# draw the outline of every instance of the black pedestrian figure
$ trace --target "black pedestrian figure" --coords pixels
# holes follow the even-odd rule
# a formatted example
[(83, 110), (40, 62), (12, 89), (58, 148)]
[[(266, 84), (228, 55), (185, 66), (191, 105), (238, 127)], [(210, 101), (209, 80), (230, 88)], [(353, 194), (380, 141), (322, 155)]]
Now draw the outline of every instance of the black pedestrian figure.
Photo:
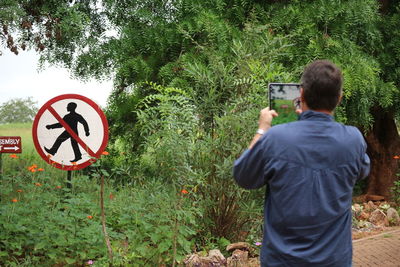
[[(72, 102), (67, 105), (67, 109), (70, 113), (64, 116), (63, 119), (75, 133), (79, 136), (78, 131), (78, 122), (82, 124), (84, 128), (86, 136), (89, 136), (90, 134), (88, 125), (85, 119), (79, 114), (75, 112), (77, 104)], [(52, 147), (49, 149), (44, 146), (45, 151), (52, 155), (56, 154), (61, 144), (65, 141), (70, 138), (71, 140), (71, 145), (74, 152), (75, 158), (69, 162), (75, 162), (79, 161), (82, 157), (82, 155), (78, 145), (78, 142), (65, 130), (56, 140)], [(63, 126), (59, 123), (54, 123), (56, 124), (46, 125), (46, 128), (49, 129), (62, 128)]]

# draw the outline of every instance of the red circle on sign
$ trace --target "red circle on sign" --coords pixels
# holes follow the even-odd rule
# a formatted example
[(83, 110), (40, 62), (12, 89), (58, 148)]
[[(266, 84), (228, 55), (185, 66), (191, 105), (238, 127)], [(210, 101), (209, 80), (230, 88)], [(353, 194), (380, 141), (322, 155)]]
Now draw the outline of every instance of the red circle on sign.
[[(76, 94), (64, 94), (51, 99), (47, 102), (41, 107), (36, 115), (33, 123), (32, 130), (33, 141), (36, 149), (39, 154), (46, 162), (55, 167), (64, 170), (77, 170), (82, 169), (90, 165), (96, 161), (101, 156), (107, 145), (108, 139), (108, 123), (106, 118), (103, 112), (99, 106), (95, 102), (88, 98), (84, 96)], [(39, 143), (38, 134), (38, 127), (39, 121), (46, 110), (48, 110), (55, 116), (50, 110), (56, 111), (50, 106), (57, 102), (66, 99), (75, 99), (80, 100), (91, 106), (96, 112), (100, 117), (104, 132), (102, 141), (100, 147), (97, 151), (91, 151), (86, 144), (86, 149), (78, 140), (78, 143), (92, 156), (88, 160), (76, 165), (65, 165), (58, 162), (54, 161), (50, 157), (45, 154), (42, 148)], [(70, 139), (77, 135), (73, 132), (68, 131), (69, 126), (63, 121), (59, 121), (68, 132), (71, 136)]]

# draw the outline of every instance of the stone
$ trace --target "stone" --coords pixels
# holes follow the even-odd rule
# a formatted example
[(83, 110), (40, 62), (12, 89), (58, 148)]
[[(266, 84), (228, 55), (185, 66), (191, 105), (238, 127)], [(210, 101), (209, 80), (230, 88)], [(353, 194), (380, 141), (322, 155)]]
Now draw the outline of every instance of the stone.
[(185, 258), (184, 262), (186, 267), (210, 267), (208, 266), (219, 267), (226, 266), (226, 259), (218, 249), (214, 249), (209, 251), (208, 256), (204, 257), (203, 257), (196, 253), (190, 255)]
[(372, 201), (368, 201), (368, 202), (364, 207), (367, 209), (365, 210), (371, 211), (375, 210), (377, 207)]
[(221, 250), (215, 249), (209, 251), (208, 258), (209, 258), (215, 262), (225, 263), (226, 261), (225, 257), (223, 255), (220, 251)]
[(389, 222), (386, 215), (382, 210), (378, 209), (375, 209), (371, 214), (369, 218), (369, 221), (376, 226), (388, 226), (389, 224)]
[(390, 225), (394, 225), (395, 226), (400, 224), (400, 217), (397, 211), (393, 208), (389, 208), (387, 211), (387, 218), (389, 222)]
[(226, 250), (229, 252), (236, 250), (236, 249), (245, 250), (249, 251), (250, 247), (250, 244), (246, 242), (236, 242), (238, 243), (233, 243), (227, 246)]
[(353, 205), (353, 209), (356, 214), (360, 213), (362, 209), (362, 207), (358, 204), (357, 203)]
[(199, 255), (195, 253), (186, 257), (184, 261), (186, 267), (200, 267), (201, 265), (201, 260)]
[(360, 220), (368, 220), (370, 216), (370, 214), (366, 212), (362, 211), (358, 217)]
[(232, 254), (232, 256), (227, 259), (227, 267), (248, 267), (249, 265), (248, 260), (249, 262), (248, 254), (249, 252), (244, 250), (238, 249), (236, 249)]
[(248, 265), (247, 267), (260, 267), (261, 263), (260, 265), (260, 261), (258, 257), (256, 258), (249, 258)]
[(385, 200), (384, 196), (376, 195), (366, 195), (366, 201), (383, 201)]

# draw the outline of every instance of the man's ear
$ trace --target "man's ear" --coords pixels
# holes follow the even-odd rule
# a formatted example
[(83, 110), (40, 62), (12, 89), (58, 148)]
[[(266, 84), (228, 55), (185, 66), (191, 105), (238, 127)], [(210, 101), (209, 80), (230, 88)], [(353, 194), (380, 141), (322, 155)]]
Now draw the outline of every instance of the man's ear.
[(301, 102), (305, 103), (304, 92), (304, 90), (301, 86), (300, 89), (300, 96)]

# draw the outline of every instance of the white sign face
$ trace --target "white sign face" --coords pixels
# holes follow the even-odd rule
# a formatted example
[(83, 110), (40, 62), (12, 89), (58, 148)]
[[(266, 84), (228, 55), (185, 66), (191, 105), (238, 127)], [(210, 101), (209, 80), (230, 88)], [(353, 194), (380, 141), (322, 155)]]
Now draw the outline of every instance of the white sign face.
[(45, 104), (39, 111), (35, 118), (33, 129), (33, 137), (36, 148), (39, 154), (49, 163), (60, 169), (69, 170), (75, 170), (83, 168), (94, 162), (94, 159), (99, 157), (104, 150), (108, 140), (108, 126), (106, 118), (100, 108), (91, 100), (79, 95), (63, 95), (52, 99)]

